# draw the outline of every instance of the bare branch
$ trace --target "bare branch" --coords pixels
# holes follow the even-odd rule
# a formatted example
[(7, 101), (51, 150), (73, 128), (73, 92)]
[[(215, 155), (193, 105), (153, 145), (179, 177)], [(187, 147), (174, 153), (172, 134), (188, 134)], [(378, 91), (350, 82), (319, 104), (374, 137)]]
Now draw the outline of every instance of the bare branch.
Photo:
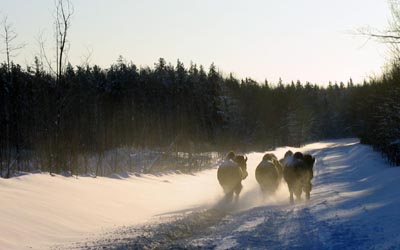
[(52, 64), (51, 60), (49, 60), (46, 53), (45, 44), (46, 42), (43, 37), (43, 33), (44, 32), (40, 31), (36, 40), (37, 40), (39, 47), (39, 56), (42, 66), (44, 60), (46, 64), (48, 69), (54, 74), (56, 74), (56, 72), (52, 66)]
[(86, 48), (86, 54), (82, 56), (81, 57), (81, 66), (89, 66), (90, 64), (93, 53), (93, 48), (89, 47), (90, 46), (85, 46)]
[(14, 30), (11, 23), (8, 22), (8, 17), (6, 16), (5, 15), (2, 21), (3, 31), (1, 34), (1, 38), (2, 36), (5, 46), (5, 48), (0, 52), (7, 55), (6, 56), (7, 69), (10, 73), (11, 67), (10, 69), (11, 58), (15, 57), (19, 54), (16, 54), (17, 51), (25, 47), (26, 45), (25, 43), (15, 44), (14, 45), (15, 38), (16, 40), (18, 36), (17, 34)]
[(400, 44), (400, 0), (390, 0), (389, 3), (389, 7), (391, 11), (391, 15), (392, 17), (390, 21), (387, 29), (383, 30), (372, 29), (371, 27), (366, 27), (358, 29), (358, 34), (372, 38), (380, 42), (397, 46), (397, 44)]
[(55, 53), (50, 57), (46, 54), (45, 41), (42, 34), (39, 34), (37, 40), (39, 47), (41, 63), (45, 62), (48, 69), (56, 76), (57, 82), (60, 82), (65, 66), (68, 62), (68, 53), (70, 46), (67, 38), (68, 38), (71, 21), (74, 11), (73, 6), (70, 0), (54, 0), (54, 10), (53, 14), (54, 22), (54, 34)]
[(55, 13), (56, 18), (55, 23), (56, 21), (56, 31), (57, 55), (57, 75), (58, 81), (63, 73), (63, 68), (65, 67), (66, 63), (67, 56), (66, 55), (69, 48), (67, 44), (67, 39), (68, 31), (70, 27), (71, 18), (74, 12), (72, 4), (69, 0), (56, 0), (56, 15)]
[(368, 28), (362, 28), (358, 30), (358, 34), (361, 35), (366, 36), (370, 38), (374, 38), (380, 42), (387, 43), (400, 43), (400, 33), (393, 32), (389, 31), (373, 31), (372, 29)]

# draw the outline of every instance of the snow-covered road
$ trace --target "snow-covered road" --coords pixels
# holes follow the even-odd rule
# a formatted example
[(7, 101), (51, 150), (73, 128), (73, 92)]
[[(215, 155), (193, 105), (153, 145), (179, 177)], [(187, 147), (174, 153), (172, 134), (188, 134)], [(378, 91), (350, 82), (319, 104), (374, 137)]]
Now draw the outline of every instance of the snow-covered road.
[[(43, 245), (55, 249), (400, 249), (400, 168), (390, 168), (381, 157), (368, 146), (360, 145), (356, 139), (341, 139), (310, 144), (298, 150), (314, 154), (317, 160), (314, 170), (313, 188), (310, 201), (290, 205), (286, 184), (282, 184), (275, 196), (263, 201), (253, 173), (263, 154), (259, 153), (249, 154), (248, 166), (249, 176), (243, 183), (244, 187), (239, 202), (232, 204), (227, 204), (222, 201), (223, 195), (216, 179), (216, 169), (207, 170), (195, 175), (170, 175), (158, 177), (136, 177), (119, 180), (80, 180), (76, 186), (68, 183), (67, 188), (77, 188), (82, 186), (83, 194), (77, 194), (76, 200), (82, 202), (86, 209), (93, 209), (90, 204), (97, 201), (96, 206), (105, 206), (94, 214), (87, 213), (80, 218), (82, 206), (72, 206), (72, 210), (65, 207), (60, 216), (64, 216), (71, 210), (79, 219), (69, 218), (70, 223), (59, 223), (56, 240), (46, 240), (46, 234), (32, 234), (26, 227), (37, 230), (36, 226), (27, 224), (24, 232), (26, 236), (24, 244), (19, 244), (12, 238), (0, 239), (0, 243), (7, 243), (11, 249), (42, 249)], [(8, 188), (8, 195), (15, 198), (9, 192), (18, 192), (23, 195), (17, 184), (3, 181), (0, 185), (0, 192)], [(0, 222), (6, 222), (11, 225), (12, 233), (20, 233), (13, 220), (5, 218), (4, 213), (12, 213), (0, 207)], [(79, 220), (87, 232), (93, 232), (90, 236), (80, 237), (73, 233), (79, 225)], [(101, 195), (84, 203), (100, 186), (107, 187), (101, 190), (108, 200), (99, 200)], [(36, 203), (33, 202), (26, 217), (31, 220), (35, 220)], [(42, 209), (49, 205), (44, 197), (40, 195), (34, 198), (39, 199)], [(281, 157), (289, 148), (285, 147), (272, 152)], [(14, 205), (14, 213), (18, 222), (22, 212)], [(7, 235), (7, 227), (0, 223), (0, 235)], [(28, 176), (19, 180), (24, 185), (34, 178)], [(105, 229), (96, 232), (96, 219), (100, 219), (97, 226)], [(46, 227), (47, 220), (43, 219), (40, 229)], [(64, 190), (63, 193), (68, 200), (70, 194)], [(136, 195), (133, 202), (128, 195)], [(54, 215), (50, 215), (52, 222), (56, 221)], [(106, 227), (111, 221), (115, 227)], [(122, 197), (113, 197), (122, 192)], [(71, 182), (62, 178), (62, 182)], [(58, 185), (51, 183), (51, 187)]]
[[(378, 153), (374, 152), (367, 146), (361, 145), (354, 138), (310, 144), (300, 150), (312, 153), (317, 159), (315, 170), (314, 187), (311, 200), (293, 205), (289, 205), (286, 185), (281, 186), (276, 196), (263, 202), (253, 174), (244, 183), (244, 188), (240, 201), (236, 204), (225, 204), (220, 201), (208, 208), (178, 211), (172, 216), (144, 227), (126, 227), (111, 237), (92, 242), (84, 247), (78, 244), (78, 248), (100, 249), (104, 247), (114, 249), (400, 249), (400, 168), (388, 168)], [(248, 172), (252, 174), (263, 154), (255, 153), (249, 155)], [(273, 152), (280, 158), (288, 148), (281, 148)]]

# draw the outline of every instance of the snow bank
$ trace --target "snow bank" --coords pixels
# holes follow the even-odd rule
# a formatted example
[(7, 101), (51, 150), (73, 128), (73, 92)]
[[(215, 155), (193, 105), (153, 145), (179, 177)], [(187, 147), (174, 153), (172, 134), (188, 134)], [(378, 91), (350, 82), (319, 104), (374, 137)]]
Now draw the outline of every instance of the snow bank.
[(215, 170), (208, 170), (194, 175), (169, 175), (157, 177), (146, 175), (141, 177), (131, 176), (122, 179), (82, 177), (77, 178), (59, 176), (51, 177), (47, 174), (31, 174), (9, 179), (0, 179), (0, 249), (45, 249), (55, 244), (76, 241), (119, 226), (143, 223), (155, 215), (178, 209), (186, 209), (214, 202), (219, 198), (219, 188), (214, 175)]

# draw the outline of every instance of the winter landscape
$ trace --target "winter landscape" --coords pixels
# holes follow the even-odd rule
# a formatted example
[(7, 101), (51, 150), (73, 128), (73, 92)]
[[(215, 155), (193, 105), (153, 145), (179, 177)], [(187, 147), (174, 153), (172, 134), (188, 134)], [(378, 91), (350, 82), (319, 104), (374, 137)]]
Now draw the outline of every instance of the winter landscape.
[(154, 249), (162, 250), (189, 249), (205, 250), (322, 249), (400, 249), (400, 1), (353, 0), (323, 1), (316, 0), (298, 1), (175, 0), (89, 1), (80, 0), (0, 1), (0, 250), (47, 250)]
[(264, 200), (254, 177), (254, 170), (263, 153), (249, 153), (248, 168), (250, 175), (243, 183), (243, 191), (238, 203), (226, 203), (216, 177), (216, 167), (192, 175), (180, 174), (167, 174), (159, 176), (147, 175), (138, 176), (129, 175), (119, 178), (65, 177), (57, 175), (51, 179), (46, 173), (27, 174), (14, 178), (0, 180), (1, 189), (0, 228), (2, 249), (283, 249), (400, 249), (399, 185), (399, 168), (390, 168), (380, 155), (368, 146), (360, 145), (358, 139), (340, 139), (309, 144), (300, 149), (283, 147), (273, 151), (280, 158), (288, 149), (306, 151), (316, 156), (314, 187), (309, 202), (302, 201), (293, 205), (289, 203), (287, 187), (282, 183), (275, 195)]

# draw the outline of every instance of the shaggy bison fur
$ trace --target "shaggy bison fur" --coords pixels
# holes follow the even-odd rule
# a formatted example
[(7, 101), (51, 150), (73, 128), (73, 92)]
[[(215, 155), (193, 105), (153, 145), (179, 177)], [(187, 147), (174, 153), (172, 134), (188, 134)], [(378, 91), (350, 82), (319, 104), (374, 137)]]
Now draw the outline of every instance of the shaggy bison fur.
[(275, 155), (270, 153), (266, 153), (263, 157), (262, 161), (259, 164), (256, 169), (255, 174), (256, 179), (264, 195), (273, 194), (277, 189), (280, 183), (282, 178), (283, 170), (281, 164)]
[(307, 200), (311, 199), (310, 198), (310, 193), (312, 189), (311, 181), (313, 177), (313, 167), (315, 162), (315, 158), (308, 154), (303, 154), (300, 152), (296, 152), (294, 155), (291, 151), (287, 151), (284, 158), (280, 160), (283, 167), (283, 177), (287, 183), (290, 194), (290, 200), (293, 204), (294, 201), (293, 194), (296, 196), (296, 200), (300, 200), (302, 192), (304, 192)]
[(232, 201), (234, 194), (236, 194), (235, 198), (236, 202), (243, 187), (241, 181), (245, 179), (248, 175), (247, 168), (247, 157), (240, 155), (236, 155), (232, 152), (227, 154), (224, 160), (219, 167), (217, 173), (217, 178), (220, 184), (223, 189), (225, 194), (228, 201)]

